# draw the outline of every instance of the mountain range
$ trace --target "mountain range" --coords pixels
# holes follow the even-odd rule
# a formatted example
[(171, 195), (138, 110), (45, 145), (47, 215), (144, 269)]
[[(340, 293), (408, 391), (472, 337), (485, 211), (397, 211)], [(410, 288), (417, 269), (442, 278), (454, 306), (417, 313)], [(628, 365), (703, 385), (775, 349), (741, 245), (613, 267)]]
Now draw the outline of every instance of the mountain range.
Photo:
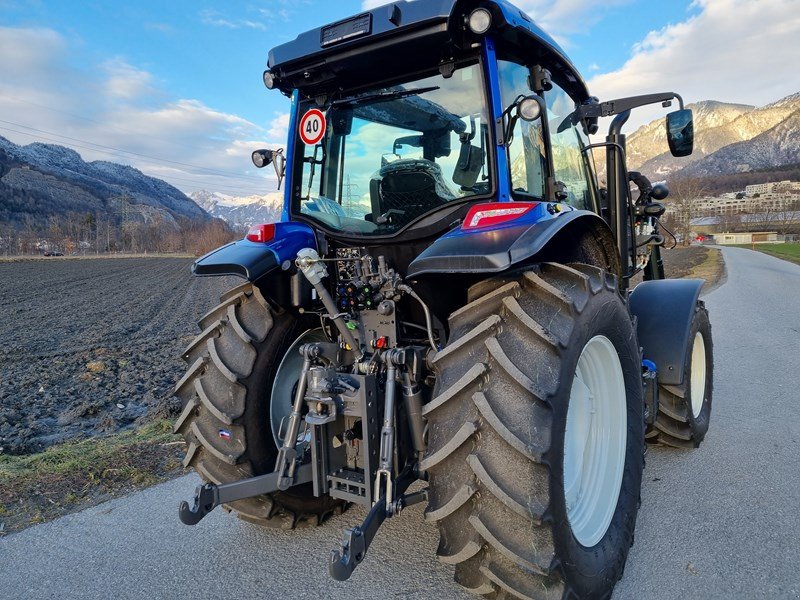
[(211, 216), (178, 189), (159, 179), (151, 177), (132, 167), (104, 161), (85, 162), (75, 150), (52, 144), (36, 143), (20, 146), (0, 136), (0, 221), (21, 223), (29, 217), (40, 221), (45, 218), (73, 213), (103, 215), (116, 221), (133, 220), (147, 223), (159, 220), (177, 225), (180, 218), (207, 221)]
[[(0, 135), (0, 222), (22, 223), (31, 218), (40, 223), (50, 217), (75, 213), (104, 215), (114, 221), (166, 222), (176, 225), (182, 219), (207, 221), (213, 217), (222, 219), (234, 228), (243, 229), (253, 224), (280, 221), (284, 192), (271, 192), (264, 195), (237, 197), (204, 190), (187, 195), (164, 181), (146, 175), (132, 167), (104, 161), (85, 162), (75, 150), (52, 144), (35, 143), (20, 147)], [(628, 136), (628, 168), (642, 171), (653, 180), (661, 180), (678, 175), (708, 177), (745, 173), (800, 165), (800, 92), (762, 107), (709, 101), (688, 105), (695, 111), (695, 153), (690, 157), (674, 158), (667, 151), (666, 133), (663, 118), (643, 126)]]
[(281, 220), (284, 192), (272, 192), (265, 195), (255, 195), (243, 197), (238, 197), (226, 195), (216, 192), (202, 191), (192, 192), (189, 196), (194, 202), (212, 216), (224, 220), (232, 227), (238, 229), (245, 229), (255, 224), (276, 222)]
[(690, 157), (674, 158), (667, 150), (666, 131), (663, 119), (653, 121), (629, 135), (627, 140), (629, 168), (642, 171), (652, 179), (657, 180), (678, 174), (689, 176), (723, 175), (768, 169), (800, 163), (800, 92), (763, 107), (708, 101), (687, 105), (694, 110), (695, 124), (695, 151)]

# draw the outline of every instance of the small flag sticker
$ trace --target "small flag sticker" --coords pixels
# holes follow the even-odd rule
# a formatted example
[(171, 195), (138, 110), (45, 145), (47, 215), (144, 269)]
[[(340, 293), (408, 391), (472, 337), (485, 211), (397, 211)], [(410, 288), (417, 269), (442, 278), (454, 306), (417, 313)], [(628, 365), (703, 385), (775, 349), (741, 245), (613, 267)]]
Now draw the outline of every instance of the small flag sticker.
[(220, 429), (218, 433), (219, 433), (219, 437), (226, 440), (230, 440), (232, 436), (231, 432), (227, 430), (223, 429)]

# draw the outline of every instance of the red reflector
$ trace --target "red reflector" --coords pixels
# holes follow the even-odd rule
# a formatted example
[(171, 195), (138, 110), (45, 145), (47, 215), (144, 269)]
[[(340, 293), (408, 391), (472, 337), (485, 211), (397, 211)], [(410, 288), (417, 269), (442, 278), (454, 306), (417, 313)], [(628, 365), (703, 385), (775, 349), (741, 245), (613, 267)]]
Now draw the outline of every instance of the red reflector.
[(257, 225), (251, 227), (246, 235), (246, 239), (253, 242), (267, 242), (272, 240), (275, 236), (275, 224), (263, 224)]
[(461, 229), (467, 230), (493, 226), (517, 219), (536, 207), (540, 203), (534, 202), (504, 202), (502, 203), (492, 203), (478, 204), (472, 207), (467, 214)]

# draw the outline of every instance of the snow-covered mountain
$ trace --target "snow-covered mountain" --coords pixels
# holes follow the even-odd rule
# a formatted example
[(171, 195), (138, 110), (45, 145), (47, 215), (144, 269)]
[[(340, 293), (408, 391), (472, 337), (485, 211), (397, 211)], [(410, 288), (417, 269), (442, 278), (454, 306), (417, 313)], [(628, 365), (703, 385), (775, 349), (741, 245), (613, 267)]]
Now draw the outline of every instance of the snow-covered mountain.
[(222, 219), (235, 228), (243, 229), (256, 224), (276, 222), (280, 221), (283, 202), (283, 191), (278, 191), (269, 193), (265, 195), (255, 195), (243, 197), (238, 197), (202, 190), (190, 194), (189, 197), (199, 206), (213, 216)]
[(726, 174), (762, 168), (771, 168), (798, 162), (797, 147), (800, 142), (798, 119), (800, 112), (800, 92), (763, 107), (758, 108), (746, 105), (730, 104), (711, 101), (701, 102), (689, 106), (695, 113), (695, 151), (690, 157), (673, 158), (667, 149), (666, 132), (663, 117), (642, 127), (627, 137), (629, 168), (640, 170), (652, 178), (662, 179), (684, 169), (687, 174)]
[(105, 161), (85, 162), (76, 151), (59, 145), (39, 143), (20, 146), (0, 136), (0, 221), (21, 221), (28, 217), (38, 220), (52, 216), (73, 212), (109, 215), (113, 218), (139, 219), (146, 222), (155, 218), (161, 218), (174, 223), (178, 217), (208, 220), (210, 216), (178, 189), (159, 179), (151, 177), (132, 167)]

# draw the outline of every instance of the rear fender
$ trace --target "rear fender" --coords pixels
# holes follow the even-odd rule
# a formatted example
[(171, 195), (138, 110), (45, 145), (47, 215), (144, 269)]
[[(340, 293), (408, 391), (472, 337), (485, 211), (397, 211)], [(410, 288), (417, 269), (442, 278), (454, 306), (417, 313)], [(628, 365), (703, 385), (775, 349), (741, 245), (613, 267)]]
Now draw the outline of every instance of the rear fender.
[(695, 279), (666, 279), (640, 283), (630, 295), (630, 311), (638, 319), (637, 328), (639, 343), (643, 350), (644, 358), (652, 361), (657, 365), (659, 383), (670, 385), (683, 385), (684, 369), (692, 321), (699, 297), (704, 281)]
[(192, 273), (196, 276), (204, 277), (211, 276), (237, 276), (255, 283), (278, 269), (285, 271), (290, 268), (299, 251), (304, 248), (316, 248), (316, 241), (313, 229), (303, 223), (289, 222), (280, 222), (275, 224), (275, 236), (270, 242), (254, 242), (244, 239), (236, 241), (216, 249), (197, 260), (192, 266)]
[(575, 209), (566, 205), (542, 203), (533, 210), (520, 218), (498, 227), (469, 230), (460, 227), (443, 236), (437, 240), (411, 263), (408, 272), (409, 277), (436, 274), (496, 274), (535, 260), (556, 238), (563, 239), (562, 235), (570, 239), (579, 240), (584, 232), (591, 231), (605, 250), (605, 257), (612, 272), (619, 274), (619, 262), (613, 236), (604, 220), (594, 212)]

